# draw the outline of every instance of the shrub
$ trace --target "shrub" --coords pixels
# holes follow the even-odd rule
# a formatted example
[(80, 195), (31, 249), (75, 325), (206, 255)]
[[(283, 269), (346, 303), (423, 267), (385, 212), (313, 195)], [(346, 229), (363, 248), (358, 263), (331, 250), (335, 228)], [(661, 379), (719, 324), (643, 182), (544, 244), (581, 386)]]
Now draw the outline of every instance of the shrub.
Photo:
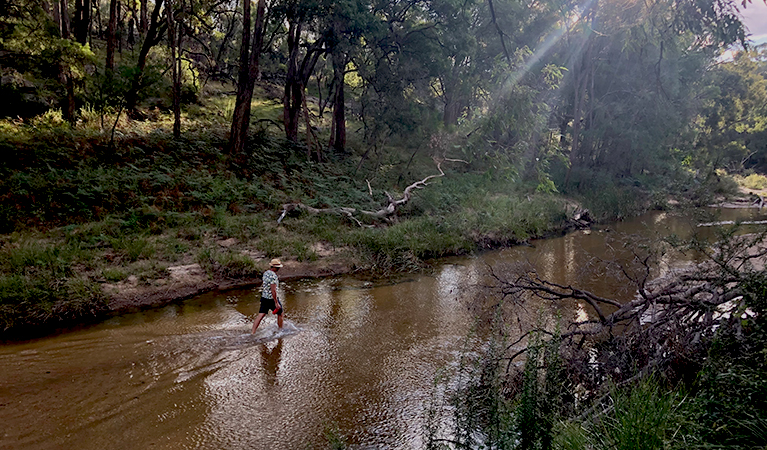
[(767, 176), (759, 174), (751, 174), (747, 176), (742, 180), (743, 186), (749, 189), (761, 190), (767, 188)]

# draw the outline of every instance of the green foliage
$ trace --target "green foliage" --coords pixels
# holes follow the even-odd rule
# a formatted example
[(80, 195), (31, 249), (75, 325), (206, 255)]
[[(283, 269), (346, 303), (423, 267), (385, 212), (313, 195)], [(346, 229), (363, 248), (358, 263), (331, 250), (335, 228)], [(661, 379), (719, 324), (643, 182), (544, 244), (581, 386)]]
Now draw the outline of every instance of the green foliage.
[(677, 392), (668, 390), (651, 377), (640, 381), (635, 385), (619, 388), (613, 387), (603, 401), (601, 413), (593, 415), (590, 419), (582, 423), (574, 422), (563, 422), (558, 426), (553, 448), (564, 450), (588, 449), (601, 450), (660, 450), (672, 448), (690, 448), (679, 431), (679, 426), (685, 422), (685, 415), (691, 411), (690, 406), (685, 403), (685, 398)]
[(708, 164), (717, 168), (722, 167), (736, 174), (751, 167), (763, 171), (767, 168), (767, 155), (764, 150), (767, 139), (767, 80), (764, 70), (766, 60), (755, 50), (738, 52), (732, 60), (723, 62), (707, 73), (708, 85), (706, 99), (699, 122), (700, 134), (695, 154), (699, 167)]
[(278, 191), (256, 179), (250, 182), (235, 176), (222, 167), (217, 138), (206, 134), (188, 135), (186, 140), (167, 142), (160, 136), (141, 141), (126, 141), (114, 153), (100, 143), (78, 142), (84, 136), (73, 136), (57, 131), (33, 140), (22, 125), (22, 134), (0, 136), (0, 145), (6, 145), (11, 152), (0, 168), (7, 176), (0, 180), (0, 187), (9, 191), (0, 212), (7, 220), (3, 222), (7, 232), (24, 223), (47, 223), (52, 225), (97, 219), (118, 211), (142, 217), (127, 217), (127, 221), (157, 221), (160, 227), (173, 217), (167, 213), (209, 208), (236, 210), (260, 208), (264, 205), (275, 207), (282, 199)]
[(122, 281), (127, 277), (124, 271), (117, 268), (113, 268), (109, 267), (102, 270), (102, 274), (104, 278), (109, 282), (118, 282)]
[(612, 396), (612, 411), (597, 419), (593, 432), (593, 438), (599, 448), (622, 450), (647, 450), (662, 449), (666, 447), (666, 443), (672, 436), (676, 423), (674, 419), (675, 408), (681, 402), (676, 393), (667, 391), (658, 386), (652, 379), (641, 380), (639, 385), (625, 391), (615, 390)]
[(767, 188), (767, 176), (759, 174), (751, 174), (742, 179), (742, 185), (749, 189), (755, 189), (759, 190)]
[(739, 335), (736, 331), (723, 331), (718, 334), (695, 384), (694, 410), (690, 415), (693, 432), (701, 444), (716, 448), (731, 448), (735, 449), (762, 448), (767, 444), (767, 357), (767, 329), (764, 323), (764, 315), (767, 296), (767, 274), (762, 271), (751, 274), (743, 283), (746, 301), (753, 314), (744, 315), (741, 324), (745, 333)]
[(640, 182), (631, 182), (627, 180), (617, 180), (605, 172), (577, 168), (573, 168), (570, 175), (570, 184), (568, 188), (561, 188), (565, 194), (574, 196), (579, 199), (597, 221), (620, 219), (634, 216), (646, 209), (651, 200), (649, 193), (641, 188)]
[(248, 256), (230, 252), (214, 253), (214, 269), (217, 275), (227, 278), (252, 278), (256, 276), (260, 273), (256, 263)]
[(366, 229), (359, 229), (351, 232), (345, 238), (345, 243), (360, 248), (370, 260), (370, 265), (374, 271), (385, 273), (400, 271), (413, 271), (420, 268), (424, 259), (433, 258), (450, 254), (460, 254), (469, 251), (472, 247), (471, 242), (457, 234), (455, 229), (441, 217), (423, 217), (413, 219), (384, 228)]
[(110, 239), (111, 246), (128, 261), (135, 261), (142, 258), (148, 258), (154, 256), (155, 252), (155, 249), (148, 239), (131, 235), (126, 235), (118, 238), (114, 238)]
[(546, 342), (542, 340), (540, 335), (535, 334), (529, 342), (523, 375), (522, 387), (516, 412), (517, 422), (516, 426), (519, 433), (519, 448), (523, 450), (544, 449), (552, 448), (554, 425), (563, 414), (563, 398), (567, 391), (567, 384), (564, 372), (563, 363), (559, 355), (559, 340), (555, 337)]
[(16, 244), (4, 244), (0, 250), (0, 327), (4, 332), (10, 330), (19, 331), (30, 327), (53, 324), (63, 324), (82, 321), (103, 314), (106, 309), (106, 299), (99, 286), (94, 282), (76, 275), (72, 264), (90, 260), (91, 253), (77, 244), (68, 245), (61, 247), (41, 244), (35, 241), (23, 241)]

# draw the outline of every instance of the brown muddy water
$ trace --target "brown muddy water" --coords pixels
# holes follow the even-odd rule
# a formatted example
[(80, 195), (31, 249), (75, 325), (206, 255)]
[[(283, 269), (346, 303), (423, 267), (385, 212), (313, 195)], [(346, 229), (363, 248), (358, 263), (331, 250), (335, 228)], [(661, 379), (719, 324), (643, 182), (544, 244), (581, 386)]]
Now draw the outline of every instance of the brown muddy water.
[[(272, 315), (267, 317), (254, 337), (249, 334), (251, 318), (258, 310), (258, 301), (252, 289), (211, 294), (154, 310), (121, 316), (91, 327), (33, 341), (0, 346), (0, 449), (285, 449), (328, 448), (329, 435), (339, 435), (351, 448), (412, 449), (423, 448), (426, 405), (432, 394), (436, 374), (455, 364), (469, 340), (481, 339), (468, 305), (471, 289), (486, 282), (488, 268), (526, 259), (535, 264), (542, 276), (564, 283), (577, 283), (604, 296), (631, 297), (624, 284), (588, 272), (589, 258), (613, 256), (623, 233), (645, 236), (689, 233), (699, 221), (764, 219), (767, 215), (751, 210), (725, 210), (718, 219), (708, 220), (657, 212), (607, 227), (534, 242), (532, 247), (519, 247), (437, 262), (432, 273), (383, 281), (369, 281), (351, 276), (283, 283), (286, 325), (280, 332)], [(666, 260), (668, 267), (683, 263), (691, 256), (675, 255)], [(582, 306), (576, 305), (566, 315), (589, 314)], [(765, 224), (754, 224), (750, 230), (764, 229)], [(716, 227), (696, 228), (711, 234)]]

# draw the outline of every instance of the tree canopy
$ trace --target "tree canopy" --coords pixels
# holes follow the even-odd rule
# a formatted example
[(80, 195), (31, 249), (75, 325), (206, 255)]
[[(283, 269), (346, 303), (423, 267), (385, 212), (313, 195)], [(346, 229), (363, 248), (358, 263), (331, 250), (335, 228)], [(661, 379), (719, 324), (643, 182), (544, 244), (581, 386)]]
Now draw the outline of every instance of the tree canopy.
[[(253, 2), (226, 0), (54, 0), (6, 0), (0, 3), (1, 116), (24, 120), (56, 109), (73, 125), (88, 111), (117, 114), (126, 111), (134, 120), (145, 120), (147, 107), (161, 107), (175, 114), (174, 133), (179, 136), (181, 109), (196, 101), (208, 83), (231, 83), (237, 93), (229, 145), (233, 160), (247, 172), (245, 151), (254, 83), (269, 83), (282, 92), (282, 128), (286, 139), (307, 146), (308, 157), (322, 161), (329, 152), (345, 153), (347, 122), (359, 122), (367, 147), (378, 148), (393, 140), (425, 144), (441, 133), (460, 140), (468, 158), (489, 160), (539, 181), (543, 189), (556, 189), (549, 180), (551, 172), (561, 172), (560, 186), (579, 186), (589, 170), (604, 171), (615, 177), (632, 179), (661, 174), (686, 165), (739, 171), (767, 166), (765, 90), (765, 49), (750, 48), (738, 12), (750, 4), (733, 0), (590, 0), (583, 2), (564, 0), (532, 2), (524, 0), (385, 0), (365, 1), (277, 0)], [(322, 135), (324, 109), (330, 109), (329, 135)], [(722, 59), (723, 52), (737, 45), (740, 50), (732, 61)]]

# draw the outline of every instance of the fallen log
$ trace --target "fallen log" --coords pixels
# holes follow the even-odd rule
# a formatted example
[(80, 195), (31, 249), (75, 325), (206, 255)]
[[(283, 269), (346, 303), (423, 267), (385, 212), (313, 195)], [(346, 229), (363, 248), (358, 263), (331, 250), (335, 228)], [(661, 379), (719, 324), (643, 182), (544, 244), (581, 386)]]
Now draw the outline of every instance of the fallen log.
[[(354, 216), (356, 214), (383, 221), (388, 221), (396, 212), (399, 207), (409, 202), (415, 189), (421, 189), (427, 186), (429, 181), (433, 179), (446, 176), (440, 165), (445, 161), (452, 162), (461, 162), (467, 164), (467, 162), (459, 159), (442, 158), (440, 159), (434, 158), (439, 173), (425, 177), (424, 179), (417, 181), (406, 187), (401, 198), (395, 199), (390, 193), (385, 191), (388, 201), (387, 206), (376, 211), (369, 211), (356, 208), (348, 207), (315, 208), (299, 202), (290, 203), (282, 205), (283, 209), (281, 214), (278, 219), (277, 224), (281, 223), (288, 213), (296, 210), (307, 212), (311, 214), (335, 214), (345, 216), (356, 223), (361, 227), (371, 227), (373, 226), (364, 224)], [(368, 186), (370, 190), (369, 181)]]

